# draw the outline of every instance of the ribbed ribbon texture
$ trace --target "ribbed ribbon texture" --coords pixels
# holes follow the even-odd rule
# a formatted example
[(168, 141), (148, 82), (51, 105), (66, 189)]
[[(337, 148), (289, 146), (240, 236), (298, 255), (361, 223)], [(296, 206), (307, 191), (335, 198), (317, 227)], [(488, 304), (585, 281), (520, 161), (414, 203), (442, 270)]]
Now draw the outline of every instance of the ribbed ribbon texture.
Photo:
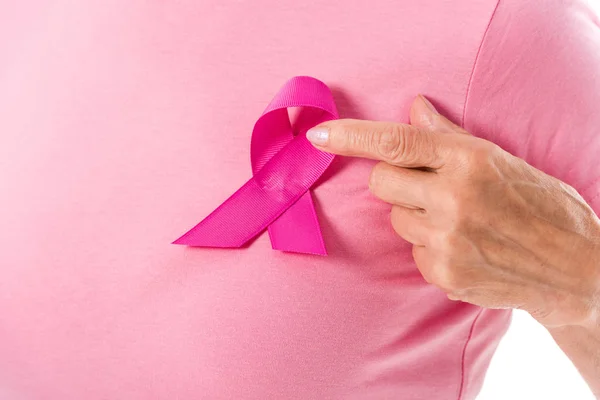
[[(309, 76), (297, 76), (286, 82), (267, 107), (255, 124), (251, 138), (251, 162), (253, 177), (203, 220), (179, 238), (172, 244), (206, 247), (235, 248), (242, 246), (267, 228), (273, 249), (292, 252), (322, 255), (327, 254), (312, 198), (310, 189), (333, 161), (334, 155), (316, 149), (306, 138), (306, 130), (322, 122), (339, 118), (331, 90), (322, 82)], [(288, 113), (288, 107), (302, 107), (293, 128)]]

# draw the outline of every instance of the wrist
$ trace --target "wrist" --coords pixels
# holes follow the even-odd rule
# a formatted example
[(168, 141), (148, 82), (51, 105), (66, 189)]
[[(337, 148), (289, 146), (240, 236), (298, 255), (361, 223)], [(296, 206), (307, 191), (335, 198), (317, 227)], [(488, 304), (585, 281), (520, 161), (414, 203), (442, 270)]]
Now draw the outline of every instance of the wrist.
[(565, 327), (576, 327), (596, 332), (600, 331), (600, 240), (586, 240), (585, 246), (579, 246), (579, 251), (571, 253), (569, 257), (568, 269), (577, 270), (577, 279), (568, 281), (553, 281), (553, 285), (540, 288), (535, 296), (538, 300), (534, 309), (528, 310), (532, 317), (549, 330)]

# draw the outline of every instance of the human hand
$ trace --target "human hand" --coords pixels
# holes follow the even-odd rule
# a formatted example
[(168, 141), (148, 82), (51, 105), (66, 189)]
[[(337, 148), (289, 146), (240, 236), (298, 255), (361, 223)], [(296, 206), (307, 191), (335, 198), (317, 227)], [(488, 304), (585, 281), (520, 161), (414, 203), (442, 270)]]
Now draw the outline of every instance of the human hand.
[(443, 289), (451, 300), (460, 300), (489, 308), (522, 308), (547, 327), (587, 323), (598, 318), (600, 307), (600, 220), (574, 188), (548, 175), (505, 151), (493, 143), (473, 136), (438, 113), (424, 97), (420, 96), (412, 104), (410, 115), (411, 124), (347, 119), (328, 121), (310, 130), (306, 135), (318, 149), (340, 155), (363, 157), (382, 161), (374, 165), (369, 182), (369, 188), (375, 196), (391, 204), (391, 223), (397, 234), (412, 244), (414, 259), (425, 280)]

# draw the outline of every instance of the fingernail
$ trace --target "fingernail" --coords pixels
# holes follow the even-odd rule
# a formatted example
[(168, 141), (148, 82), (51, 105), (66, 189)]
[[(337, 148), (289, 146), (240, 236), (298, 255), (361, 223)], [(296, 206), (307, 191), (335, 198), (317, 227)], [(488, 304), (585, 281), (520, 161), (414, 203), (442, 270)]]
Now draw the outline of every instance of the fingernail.
[(420, 93), (419, 96), (426, 105), (430, 111), (436, 114), (438, 114), (438, 112), (437, 110), (429, 100), (422, 95)]
[(324, 145), (327, 143), (329, 136), (329, 129), (325, 127), (315, 127), (308, 130), (306, 134), (307, 139), (313, 143), (319, 145)]

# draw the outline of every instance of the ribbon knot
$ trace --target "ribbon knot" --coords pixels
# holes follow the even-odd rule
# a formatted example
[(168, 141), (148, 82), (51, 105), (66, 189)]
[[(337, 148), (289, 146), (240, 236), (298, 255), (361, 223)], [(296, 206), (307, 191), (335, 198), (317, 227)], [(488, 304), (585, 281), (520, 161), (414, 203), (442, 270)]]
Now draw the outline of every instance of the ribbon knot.
[[(316, 149), (306, 138), (306, 130), (322, 122), (339, 118), (331, 90), (322, 82), (309, 76), (296, 76), (285, 83), (256, 122), (251, 137), (251, 162), (253, 177), (205, 218), (173, 243), (193, 246), (230, 248), (240, 247), (267, 228), (273, 249), (292, 252), (327, 255), (310, 190), (334, 159), (334, 155)], [(297, 134), (293, 131), (288, 112), (288, 107), (305, 107), (295, 124)]]

